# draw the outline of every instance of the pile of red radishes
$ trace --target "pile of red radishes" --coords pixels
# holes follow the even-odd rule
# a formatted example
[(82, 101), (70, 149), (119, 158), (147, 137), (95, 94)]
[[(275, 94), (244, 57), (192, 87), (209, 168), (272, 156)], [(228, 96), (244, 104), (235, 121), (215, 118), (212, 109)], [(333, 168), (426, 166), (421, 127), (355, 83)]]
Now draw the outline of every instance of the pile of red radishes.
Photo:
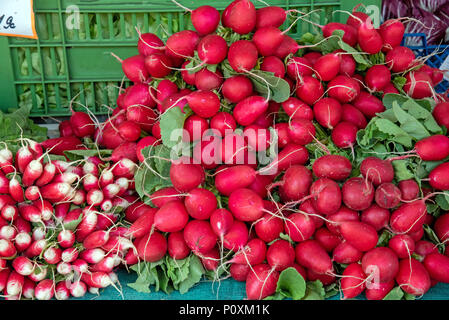
[[(81, 278), (89, 287), (99, 287), (84, 279), (101, 271), (106, 278), (123, 258), (129, 266), (139, 261), (156, 262), (168, 255), (174, 259), (183, 259), (192, 254), (199, 256), (206, 270), (224, 271), (239, 281), (245, 281), (248, 299), (262, 299), (275, 293), (279, 273), (292, 266), (308, 281), (320, 280), (325, 286), (338, 282), (344, 298), (353, 298), (365, 291), (367, 299), (382, 299), (397, 285), (409, 295), (422, 296), (437, 282), (449, 282), (449, 249), (442, 255), (437, 245), (423, 239), (425, 225), (432, 226), (443, 244), (449, 236), (449, 214), (442, 215), (435, 221), (427, 211), (426, 202), (438, 192), (449, 189), (449, 162), (437, 166), (429, 176), (430, 191), (425, 194), (415, 180), (396, 181), (392, 161), (373, 157), (357, 160), (361, 167), (356, 169), (348, 158), (330, 154), (314, 159), (305, 146), (315, 142), (318, 128), (327, 133), (337, 148), (355, 148), (358, 130), (365, 128), (372, 117), (386, 110), (381, 100), (384, 94), (402, 92), (416, 99), (430, 97), (439, 100), (432, 113), (439, 125), (449, 127), (449, 104), (444, 96), (436, 94), (433, 89), (442, 79), (443, 73), (420, 63), (410, 49), (400, 46), (405, 29), (399, 20), (388, 20), (375, 30), (368, 15), (358, 12), (351, 13), (346, 24), (330, 23), (322, 27), (324, 37), (334, 37), (336, 29), (344, 31), (343, 42), (366, 55), (384, 55), (385, 63), (373, 65), (364, 72), (357, 71), (357, 60), (342, 49), (323, 54), (297, 42), (280, 29), (290, 15), (300, 16), (300, 12), (274, 7), (255, 8), (250, 0), (235, 0), (221, 14), (212, 6), (202, 6), (190, 12), (194, 30), (184, 30), (171, 35), (165, 43), (154, 34), (139, 33), (138, 54), (120, 61), (125, 75), (133, 84), (121, 91), (112, 115), (105, 123), (97, 124), (84, 112), (74, 112), (70, 120), (60, 123), (61, 137), (46, 141), (43, 145), (49, 152), (62, 155), (65, 150), (83, 149), (83, 138), (91, 138), (98, 146), (113, 150), (108, 163), (84, 162), (47, 182), (47, 186), (37, 185), (40, 194), (34, 201), (60, 202), (74, 190), (78, 215), (89, 208), (73, 235), (85, 250), (80, 253), (87, 269)], [(184, 121), (185, 142), (191, 144), (193, 153), (171, 163), (169, 178), (172, 185), (146, 195), (151, 201), (151, 206), (134, 197), (133, 172), (145, 167), (146, 159), (141, 151), (163, 143), (160, 120), (167, 110), (178, 107), (184, 112), (187, 106), (193, 112)], [(417, 142), (414, 153), (424, 161), (441, 161), (449, 157), (449, 137), (437, 135)], [(259, 70), (272, 73), (290, 85), (290, 96), (276, 102), (266, 95), (271, 85), (262, 90), (254, 82)], [(258, 154), (267, 151), (274, 143), (280, 150), (269, 165), (257, 163)], [(131, 203), (125, 213), (125, 223), (116, 227), (117, 215), (108, 216), (109, 209)], [(102, 261), (83, 258), (90, 250), (102, 251)], [(61, 198), (49, 198), (53, 187), (61, 193), (63, 183), (68, 192)], [(97, 266), (112, 256), (111, 269), (97, 271)], [(48, 220), (57, 224), (60, 218), (58, 203)], [(405, 76), (405, 84), (398, 88), (393, 80), (398, 76)], [(89, 237), (104, 243), (86, 248)], [(377, 243), (384, 232), (389, 234), (387, 243)], [(92, 215), (98, 220), (90, 224), (86, 219)], [(14, 246), (14, 237), (9, 237), (8, 248)], [(110, 244), (118, 242), (120, 249), (113, 250)], [(11, 193), (13, 208), (21, 199), (15, 199)], [(24, 182), (26, 165), (20, 171)], [(351, 176), (357, 169), (361, 170), (359, 176)], [(14, 249), (14, 254), (23, 255), (19, 249)], [(237, 36), (230, 42), (229, 33)], [(56, 241), (50, 250), (59, 248)], [(111, 179), (103, 183), (105, 174)]]

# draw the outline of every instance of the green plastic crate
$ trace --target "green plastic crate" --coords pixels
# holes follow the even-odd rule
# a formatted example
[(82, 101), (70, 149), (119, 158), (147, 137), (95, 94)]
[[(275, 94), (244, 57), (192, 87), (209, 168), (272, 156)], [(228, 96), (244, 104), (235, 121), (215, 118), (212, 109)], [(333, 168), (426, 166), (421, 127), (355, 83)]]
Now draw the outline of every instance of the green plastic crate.
[[(70, 114), (69, 107), (71, 100), (73, 109), (82, 109), (81, 105), (88, 107), (95, 115), (105, 114), (114, 107), (119, 87), (127, 84), (124, 80), (120, 64), (109, 54), (113, 52), (124, 59), (137, 53), (136, 45), (138, 38), (133, 26), (138, 26), (142, 32), (154, 32), (164, 39), (170, 34), (186, 28), (192, 28), (188, 14), (171, 1), (154, 0), (150, 1), (96, 0), (39, 0), (34, 2), (38, 40), (7, 37), (0, 37), (0, 55), (3, 61), (0, 71), (0, 109), (16, 108), (24, 104), (32, 104), (32, 117), (65, 116)], [(335, 0), (270, 0), (262, 1), (254, 0), (255, 7), (262, 7), (267, 3), (289, 9), (297, 9), (303, 12), (320, 9), (314, 21), (321, 24), (331, 21), (347, 20), (347, 15), (334, 10), (350, 10), (361, 1)], [(221, 11), (232, 1), (177, 0), (180, 4), (192, 9), (204, 4), (213, 5)], [(66, 8), (74, 4), (79, 8), (80, 30), (68, 30), (66, 26), (67, 20), (72, 21), (74, 11), (67, 13)], [(292, 36), (299, 36), (305, 32), (310, 31), (311, 25), (300, 21), (289, 31)], [(380, 0), (362, 1), (366, 5), (374, 4), (380, 6)]]

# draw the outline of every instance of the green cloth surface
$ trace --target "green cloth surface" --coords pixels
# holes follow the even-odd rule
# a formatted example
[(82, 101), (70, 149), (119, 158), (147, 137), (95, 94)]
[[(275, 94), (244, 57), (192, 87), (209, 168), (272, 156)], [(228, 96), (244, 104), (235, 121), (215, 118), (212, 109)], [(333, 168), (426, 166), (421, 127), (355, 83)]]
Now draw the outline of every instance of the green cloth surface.
[[(100, 292), (100, 296), (88, 294), (82, 298), (74, 300), (86, 300), (90, 299), (103, 300), (189, 300), (243, 300), (246, 298), (245, 287), (245, 283), (229, 279), (224, 280), (219, 283), (205, 280), (201, 282), (192, 288), (185, 294), (181, 294), (175, 291), (170, 294), (166, 294), (163, 292), (140, 293), (127, 286), (127, 283), (134, 282), (137, 277), (134, 272), (128, 274), (126, 271), (118, 271), (123, 297), (114, 287), (108, 287)], [(449, 300), (449, 284), (439, 283), (428, 291), (421, 299), (424, 300)], [(340, 299), (339, 294), (329, 299), (336, 300)]]

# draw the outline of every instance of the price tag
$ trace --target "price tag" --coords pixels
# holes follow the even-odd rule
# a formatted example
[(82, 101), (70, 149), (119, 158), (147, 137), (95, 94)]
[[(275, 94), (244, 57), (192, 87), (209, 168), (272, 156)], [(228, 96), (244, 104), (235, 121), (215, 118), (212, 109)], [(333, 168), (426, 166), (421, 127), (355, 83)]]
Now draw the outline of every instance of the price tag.
[(35, 17), (33, 9), (33, 0), (0, 0), (0, 35), (6, 36), (30, 38), (34, 39), (38, 38), (35, 27)]

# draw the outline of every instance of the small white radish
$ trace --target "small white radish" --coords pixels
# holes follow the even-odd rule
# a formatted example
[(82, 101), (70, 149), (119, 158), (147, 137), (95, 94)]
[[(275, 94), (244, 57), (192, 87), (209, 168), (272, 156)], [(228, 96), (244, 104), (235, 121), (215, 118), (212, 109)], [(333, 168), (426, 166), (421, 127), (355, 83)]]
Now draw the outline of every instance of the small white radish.
[(70, 185), (74, 183), (80, 178), (78, 174), (71, 172), (67, 171), (60, 174), (56, 174), (52, 182), (57, 183), (66, 183), (70, 184)]
[(36, 263), (34, 272), (27, 277), (36, 283), (43, 280), (47, 277), (48, 271), (48, 270), (47, 266), (39, 264), (37, 264)]
[(23, 286), (25, 277), (21, 275), (20, 274), (13, 270), (9, 275), (6, 286), (6, 289), (8, 293), (8, 295), (13, 295), (11, 296), (19, 295), (22, 291)]
[(79, 253), (78, 249), (74, 248), (68, 248), (64, 250), (61, 255), (61, 258), (63, 262), (70, 263), (74, 261), (78, 258), (79, 254)]
[(86, 294), (87, 290), (87, 287), (85, 283), (81, 281), (76, 281), (70, 285), (69, 289), (72, 296), (78, 298), (82, 297)]
[(131, 179), (132, 179), (137, 168), (137, 166), (132, 160), (125, 158), (123, 159), (122, 159), (113, 166), (112, 170), (112, 174), (116, 177), (125, 177)]
[(35, 266), (33, 262), (31, 260), (24, 256), (18, 256), (13, 260), (12, 265), (12, 266), (16, 272), (23, 276), (28, 276), (34, 272), (34, 268)]
[(56, 264), (61, 261), (62, 250), (60, 248), (50, 247), (46, 249), (43, 255), (44, 260), (49, 264), (55, 265)]
[(0, 239), (6, 239), (12, 241), (13, 241), (17, 234), (17, 230), (12, 226), (8, 225), (6, 225), (0, 228)]
[(1, 210), (1, 214), (2, 218), (10, 222), (14, 221), (18, 216), (19, 214), (19, 212), (16, 206), (11, 205), (7, 204), (6, 206), (5, 204)]
[(91, 264), (95, 264), (101, 261), (106, 255), (105, 251), (99, 248), (95, 248), (93, 249), (89, 249), (85, 250), (80, 253), (80, 258)]
[(14, 244), (18, 252), (20, 252), (24, 251), (30, 246), (32, 242), (32, 237), (28, 234), (30, 233), (23, 232), (21, 232), (17, 234), (14, 240)]
[(35, 282), (29, 279), (30, 278), (25, 278), (24, 283), (22, 290), (22, 296), (27, 299), (34, 299), (35, 297), (35, 286), (36, 286)]
[(49, 279), (46, 279), (41, 281), (36, 285), (35, 290), (35, 296), (37, 300), (50, 300), (52, 299), (54, 295), (55, 287), (53, 280)]
[(43, 171), (40, 177), (36, 180), (35, 185), (39, 187), (46, 185), (52, 181), (56, 173), (56, 167), (52, 162), (48, 162), (43, 168)]
[(58, 300), (68, 300), (70, 297), (70, 291), (65, 281), (61, 281), (57, 283), (55, 290), (55, 298)]
[(100, 293), (100, 292), (99, 288), (91, 287), (88, 288), (89, 293), (96, 295), (99, 295)]
[(15, 256), (17, 252), (17, 251), (14, 245), (10, 240), (4, 239), (0, 239), (0, 258), (10, 258)]
[(63, 261), (62, 261), (58, 263), (56, 269), (59, 274), (64, 275), (69, 275), (72, 271), (72, 266), (70, 264)]
[(57, 237), (58, 243), (62, 248), (68, 248), (72, 247), (75, 242), (75, 234), (73, 231), (65, 229), (65, 230), (60, 231)]

